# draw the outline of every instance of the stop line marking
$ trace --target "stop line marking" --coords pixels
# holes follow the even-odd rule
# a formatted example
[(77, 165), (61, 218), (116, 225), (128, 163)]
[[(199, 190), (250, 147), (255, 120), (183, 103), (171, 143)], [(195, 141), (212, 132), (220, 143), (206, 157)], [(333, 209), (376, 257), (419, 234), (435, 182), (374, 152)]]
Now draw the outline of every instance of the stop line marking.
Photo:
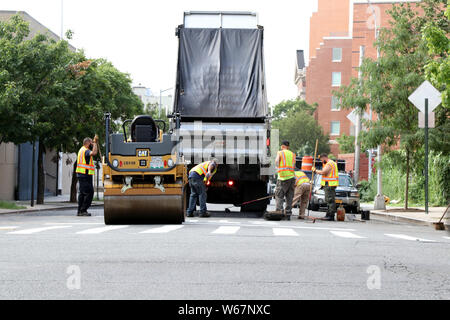
[(57, 229), (68, 228), (72, 227), (70, 226), (53, 226), (49, 227), (35, 228), (30, 229), (26, 229), (17, 231), (10, 232), (7, 234), (31, 234), (40, 232), (45, 231)]

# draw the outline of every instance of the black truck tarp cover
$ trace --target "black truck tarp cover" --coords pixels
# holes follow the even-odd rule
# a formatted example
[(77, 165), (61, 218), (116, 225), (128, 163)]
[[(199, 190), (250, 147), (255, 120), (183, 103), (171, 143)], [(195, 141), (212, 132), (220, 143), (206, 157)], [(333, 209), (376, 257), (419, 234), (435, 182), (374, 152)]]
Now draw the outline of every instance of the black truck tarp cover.
[(208, 118), (238, 119), (243, 118), (264, 118), (267, 113), (267, 104), (265, 92), (263, 57), (263, 29), (216, 29), (180, 28), (179, 41), (178, 79), (180, 88), (177, 92), (176, 109), (183, 117), (199, 119)]

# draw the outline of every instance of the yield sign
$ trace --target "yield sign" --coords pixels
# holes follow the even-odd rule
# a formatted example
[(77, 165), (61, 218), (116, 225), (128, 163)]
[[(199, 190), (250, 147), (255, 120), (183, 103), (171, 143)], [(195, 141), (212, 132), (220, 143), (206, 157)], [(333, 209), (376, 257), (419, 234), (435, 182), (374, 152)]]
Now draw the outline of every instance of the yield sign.
[(428, 113), (432, 112), (441, 102), (441, 93), (428, 81), (424, 81), (408, 98), (410, 102), (414, 104), (422, 113), (425, 113), (425, 99), (428, 99)]
[[(352, 124), (356, 126), (357, 122), (357, 117), (356, 112), (354, 109), (352, 112), (347, 115), (347, 117), (352, 123)], [(362, 119), (371, 120), (369, 114), (368, 115), (365, 111)]]

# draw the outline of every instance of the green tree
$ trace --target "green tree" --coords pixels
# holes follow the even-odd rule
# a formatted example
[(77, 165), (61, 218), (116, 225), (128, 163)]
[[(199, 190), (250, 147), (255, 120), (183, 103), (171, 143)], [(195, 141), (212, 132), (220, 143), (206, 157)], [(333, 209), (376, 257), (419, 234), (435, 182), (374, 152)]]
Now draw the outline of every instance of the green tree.
[[(411, 170), (418, 167), (418, 163), (422, 161), (423, 153), (419, 152), (423, 147), (423, 131), (418, 129), (418, 110), (409, 102), (408, 97), (425, 79), (425, 67), (430, 60), (426, 44), (422, 38), (422, 30), (428, 21), (434, 21), (439, 25), (449, 24), (442, 9), (443, 1), (431, 0), (425, 0), (416, 4), (424, 10), (414, 9), (410, 3), (405, 3), (393, 5), (392, 9), (388, 10), (391, 20), (389, 27), (381, 29), (376, 44), (380, 52), (380, 58), (375, 61), (371, 59), (364, 59), (361, 69), (362, 75), (362, 81), (352, 78), (351, 85), (342, 87), (336, 94), (341, 100), (341, 105), (345, 108), (355, 108), (362, 113), (369, 105), (379, 118), (375, 121), (364, 121), (368, 131), (361, 132), (361, 140), (368, 147), (374, 147), (380, 144), (384, 145), (384, 152), (390, 152), (398, 147), (405, 152), (396, 153), (401, 157), (397, 161), (405, 173), (405, 208), (408, 208), (408, 189)], [(439, 129), (431, 133), (437, 141), (446, 141), (445, 136), (438, 137)], [(437, 123), (438, 127), (444, 124), (447, 120), (439, 117)]]
[(103, 116), (104, 111), (110, 111), (115, 119), (130, 117), (142, 109), (141, 101), (132, 93), (130, 77), (115, 69), (112, 64), (104, 60), (93, 61), (86, 58), (83, 52), (74, 52), (70, 50), (66, 41), (56, 41), (40, 34), (28, 40), (29, 30), (28, 24), (18, 14), (5, 22), (0, 22), (0, 141), (18, 143), (39, 141), (38, 162), (38, 186), (37, 203), (44, 203), (44, 185), (43, 156), (46, 150), (54, 149), (65, 152), (77, 152), (84, 137), (99, 133), (100, 137), (104, 137)]
[(438, 121), (438, 126), (434, 129), (435, 133), (431, 137), (430, 145), (433, 150), (440, 150), (446, 154), (450, 154), (450, 143), (449, 139), (441, 139), (441, 137), (450, 137), (450, 123), (449, 119), (450, 101), (450, 42), (449, 38), (450, 28), (448, 21), (450, 18), (450, 5), (447, 5), (445, 13), (446, 19), (432, 20), (428, 21), (424, 27), (422, 36), (428, 49), (428, 53), (431, 58), (425, 67), (425, 73), (426, 77), (442, 94), (442, 107), (435, 109), (436, 117)]
[(272, 116), (274, 120), (279, 120), (285, 118), (289, 112), (305, 111), (308, 113), (313, 114), (316, 109), (317, 105), (311, 105), (309, 104), (305, 101), (298, 98), (294, 99), (288, 100), (285, 100), (273, 107), (273, 112)]
[(286, 140), (290, 141), (290, 149), (298, 155), (296, 156), (310, 155), (314, 155), (315, 142), (317, 138), (319, 140), (318, 153), (330, 151), (328, 143), (329, 137), (323, 133), (323, 130), (312, 115), (315, 109), (315, 107), (308, 104), (305, 101), (296, 99), (284, 101), (274, 107), (274, 120), (272, 123), (272, 128), (279, 130), (279, 134), (280, 140)]
[(349, 136), (345, 135), (347, 134), (342, 134), (341, 136), (336, 139), (339, 144), (340, 151), (343, 153), (354, 153), (355, 149), (355, 137)]

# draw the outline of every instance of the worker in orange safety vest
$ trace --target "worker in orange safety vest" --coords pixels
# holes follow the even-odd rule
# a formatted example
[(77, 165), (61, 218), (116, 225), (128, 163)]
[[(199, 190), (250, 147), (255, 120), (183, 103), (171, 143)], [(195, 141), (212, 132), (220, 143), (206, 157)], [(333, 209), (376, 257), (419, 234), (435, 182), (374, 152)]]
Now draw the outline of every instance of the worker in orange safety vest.
[(211, 215), (207, 212), (206, 201), (207, 196), (206, 189), (206, 184), (213, 176), (217, 172), (218, 164), (218, 160), (213, 157), (212, 159), (199, 164), (192, 168), (189, 172), (189, 184), (191, 192), (189, 202), (189, 206), (187, 210), (187, 217), (193, 217), (196, 206), (198, 199), (200, 206), (200, 212), (199, 217), (208, 217)]
[(339, 177), (337, 164), (332, 160), (328, 158), (328, 154), (324, 153), (320, 155), (320, 159), (323, 163), (323, 167), (322, 170), (318, 170), (313, 166), (312, 171), (318, 174), (322, 175), (321, 184), (324, 189), (325, 195), (325, 201), (327, 204), (327, 212), (324, 220), (334, 221), (334, 217), (336, 212), (336, 204), (335, 200), (336, 194), (336, 189), (339, 185)]
[(295, 190), (294, 194), (293, 205), (296, 205), (297, 202), (300, 201), (299, 210), (299, 214), (298, 219), (304, 219), (305, 215), (306, 208), (309, 200), (310, 190), (310, 180), (307, 176), (303, 171), (295, 171)]
[(275, 162), (277, 169), (278, 176), (277, 181), (275, 192), (276, 206), (276, 211), (283, 211), (284, 202), (286, 202), (286, 206), (284, 210), (285, 218), (286, 220), (290, 220), (290, 216), (292, 215), (292, 203), (294, 195), (295, 183), (295, 173), (294, 175), (296, 157), (294, 153), (289, 150), (289, 141), (282, 141), (281, 149), (278, 153)]
[(94, 193), (93, 181), (93, 177), (95, 170), (93, 162), (93, 158), (98, 152), (98, 136), (96, 135), (93, 140), (90, 138), (85, 138), (83, 141), (83, 145), (78, 152), (76, 172), (79, 184), (78, 211), (77, 216), (92, 216), (87, 211), (90, 206), (91, 205)]

